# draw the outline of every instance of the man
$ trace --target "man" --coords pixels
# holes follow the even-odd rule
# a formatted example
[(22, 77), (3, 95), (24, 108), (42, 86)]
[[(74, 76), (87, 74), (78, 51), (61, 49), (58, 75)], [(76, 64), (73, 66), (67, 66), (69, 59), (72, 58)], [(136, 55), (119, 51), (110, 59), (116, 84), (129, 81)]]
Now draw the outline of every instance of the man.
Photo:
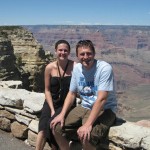
[[(94, 59), (95, 55), (95, 49), (93, 43), (89, 40), (82, 40), (77, 43), (76, 48), (76, 54), (80, 62), (74, 67), (71, 80), (70, 88), (61, 112), (51, 123), (50, 125), (53, 130), (53, 133), (59, 146), (60, 150), (69, 150), (69, 140), (77, 140), (79, 139), (83, 147), (83, 149), (90, 150), (96, 149), (102, 138), (106, 136), (110, 127), (114, 124), (116, 116), (114, 112), (116, 111), (117, 104), (114, 92), (114, 78), (112, 68), (109, 64), (103, 61)], [(82, 104), (76, 107), (70, 111), (72, 105), (75, 97), (77, 92), (82, 100)]]

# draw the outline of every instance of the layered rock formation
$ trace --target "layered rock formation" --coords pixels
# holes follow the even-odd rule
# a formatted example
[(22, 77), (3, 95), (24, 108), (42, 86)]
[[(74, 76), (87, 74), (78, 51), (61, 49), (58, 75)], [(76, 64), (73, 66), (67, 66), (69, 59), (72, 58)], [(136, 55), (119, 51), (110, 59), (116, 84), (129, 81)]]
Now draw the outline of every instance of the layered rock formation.
[(0, 65), (1, 69), (0, 71), (1, 77), (0, 75), (0, 80), (22, 80), (23, 84), (24, 87), (29, 90), (39, 91), (43, 91), (44, 84), (43, 79), (44, 79), (43, 74), (46, 62), (46, 59), (45, 52), (43, 49), (42, 45), (38, 43), (36, 39), (34, 38), (32, 33), (28, 31), (21, 27), (15, 26), (2, 27), (1, 25), (0, 30), (0, 59), (1, 61)]
[(20, 74), (16, 66), (16, 62), (15, 64), (16, 58), (14, 54), (14, 51), (13, 46), (10, 39), (8, 37), (7, 33), (2, 30), (0, 30), (0, 80), (13, 80), (18, 79), (20, 78)]
[[(13, 87), (18, 87), (19, 82), (15, 82), (11, 81), (10, 83), (2, 82), (0, 84), (0, 129), (12, 133), (14, 137), (24, 140), (31, 145), (34, 146), (36, 141), (38, 129), (39, 118), (43, 103), (45, 98), (43, 93), (30, 92), (26, 90), (22, 89), (16, 89), (8, 88), (15, 84), (17, 85)], [(99, 149), (104, 148), (104, 149), (119, 150), (137, 149), (150, 150), (150, 120), (140, 121), (136, 123), (130, 122), (125, 122), (125, 120), (121, 119), (118, 118), (115, 126), (111, 127), (108, 136), (107, 140), (103, 141), (99, 146)], [(81, 145), (80, 145), (76, 143), (72, 143), (73, 148), (77, 150), (81, 149)], [(47, 144), (45, 148), (46, 149), (50, 149), (50, 148)]]

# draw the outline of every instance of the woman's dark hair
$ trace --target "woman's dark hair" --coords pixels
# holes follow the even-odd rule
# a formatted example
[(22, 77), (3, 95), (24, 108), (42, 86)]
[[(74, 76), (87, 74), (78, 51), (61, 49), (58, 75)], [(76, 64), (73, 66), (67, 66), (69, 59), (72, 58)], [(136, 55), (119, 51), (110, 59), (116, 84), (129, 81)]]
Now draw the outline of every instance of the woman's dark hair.
[(71, 50), (70, 45), (66, 40), (60, 40), (56, 42), (55, 45), (55, 49), (57, 49), (58, 45), (61, 44), (66, 44), (68, 47), (70, 53), (70, 48)]
[(95, 49), (93, 44), (92, 41), (88, 40), (81, 40), (77, 43), (76, 48), (76, 57), (78, 54), (78, 48), (81, 47), (89, 47), (95, 56)]

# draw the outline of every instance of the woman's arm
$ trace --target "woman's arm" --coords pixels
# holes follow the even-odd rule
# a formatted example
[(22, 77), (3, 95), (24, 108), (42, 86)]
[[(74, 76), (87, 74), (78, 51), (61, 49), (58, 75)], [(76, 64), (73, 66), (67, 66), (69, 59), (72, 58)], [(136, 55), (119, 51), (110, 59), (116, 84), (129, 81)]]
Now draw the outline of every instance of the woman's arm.
[(51, 85), (50, 80), (51, 76), (52, 64), (48, 64), (45, 69), (45, 98), (50, 108), (51, 112), (51, 116), (53, 116), (55, 112), (53, 103), (51, 94), (50, 89), (50, 83)]

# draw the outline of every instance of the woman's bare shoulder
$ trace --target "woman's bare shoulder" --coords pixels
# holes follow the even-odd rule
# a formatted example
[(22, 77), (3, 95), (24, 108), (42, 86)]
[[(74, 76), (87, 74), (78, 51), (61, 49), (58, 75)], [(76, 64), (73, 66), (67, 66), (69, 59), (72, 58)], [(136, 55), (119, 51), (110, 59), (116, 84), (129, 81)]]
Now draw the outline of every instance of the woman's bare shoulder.
[(52, 62), (50, 62), (46, 67), (46, 69), (51, 69), (56, 68), (56, 61)]

